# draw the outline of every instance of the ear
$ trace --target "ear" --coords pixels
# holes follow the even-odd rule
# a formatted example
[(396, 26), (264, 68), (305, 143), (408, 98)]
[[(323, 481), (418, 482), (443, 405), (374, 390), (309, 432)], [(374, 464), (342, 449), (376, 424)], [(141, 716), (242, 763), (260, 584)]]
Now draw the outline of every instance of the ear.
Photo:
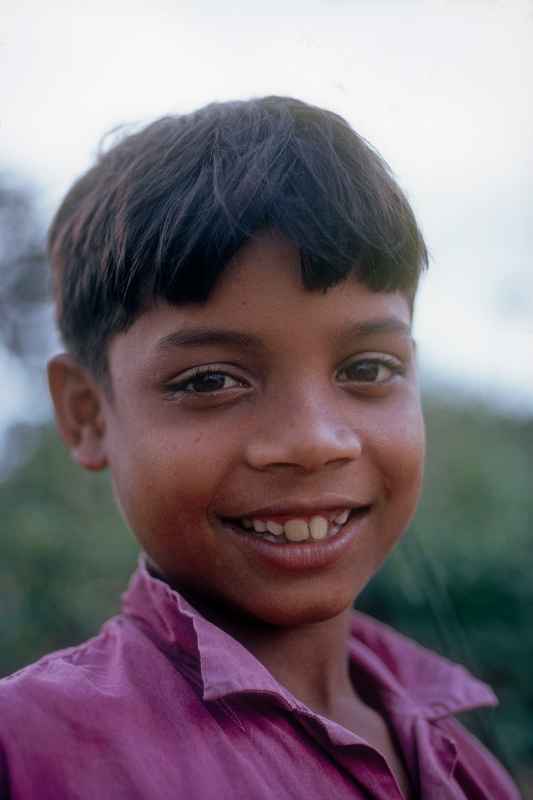
[(74, 460), (88, 470), (101, 470), (107, 466), (105, 447), (105, 427), (102, 403), (103, 390), (90, 375), (72, 356), (64, 353), (53, 357), (48, 364), (48, 374), (49, 386), (54, 406), (58, 429)]

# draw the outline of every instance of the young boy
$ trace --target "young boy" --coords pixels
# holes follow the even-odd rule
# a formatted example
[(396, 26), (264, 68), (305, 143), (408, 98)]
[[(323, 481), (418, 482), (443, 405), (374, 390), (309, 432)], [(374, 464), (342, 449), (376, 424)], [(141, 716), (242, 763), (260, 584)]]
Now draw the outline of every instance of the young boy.
[(452, 717), (459, 711), (496, 702), (491, 691), (465, 671), (351, 609), (355, 599), (401, 537), (415, 511), (422, 481), (424, 440), (411, 329), (413, 302), (427, 251), (409, 205), (381, 158), (337, 115), (289, 98), (269, 98), (211, 105), (191, 115), (165, 118), (115, 144), (70, 190), (51, 227), (50, 244), (59, 325), (67, 351), (50, 361), (49, 377), (59, 428), (75, 460), (88, 470), (110, 469), (116, 499), (143, 552), (120, 613), (90, 642), (51, 655), (0, 683), (0, 797), (15, 800), (171, 800), (327, 798), (517, 798), (517, 793), (501, 766)]

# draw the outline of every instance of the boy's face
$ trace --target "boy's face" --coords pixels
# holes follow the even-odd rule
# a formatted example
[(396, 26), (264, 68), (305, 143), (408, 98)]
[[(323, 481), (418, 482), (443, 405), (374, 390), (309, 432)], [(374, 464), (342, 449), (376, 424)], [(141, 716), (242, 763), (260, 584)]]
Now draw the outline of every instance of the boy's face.
[[(128, 331), (113, 338), (109, 354), (112, 394), (99, 396), (103, 425), (101, 445), (123, 513), (146, 553), (168, 581), (193, 599), (274, 624), (291, 625), (331, 618), (350, 606), (401, 536), (413, 514), (419, 494), (423, 466), (424, 435), (410, 329), (410, 309), (402, 293), (373, 293), (351, 277), (325, 293), (305, 291), (301, 283), (298, 251), (279, 236), (265, 234), (243, 248), (221, 278), (207, 304), (176, 307), (162, 303), (145, 312)], [(307, 535), (311, 518), (323, 517), (326, 522), (311, 523), (312, 533), (326, 538), (295, 542), (286, 540)], [(245, 519), (271, 525), (270, 535), (245, 529)], [(334, 520), (350, 509), (350, 516), (341, 528)], [(309, 525), (290, 523), (279, 536), (279, 528), (295, 518)]]

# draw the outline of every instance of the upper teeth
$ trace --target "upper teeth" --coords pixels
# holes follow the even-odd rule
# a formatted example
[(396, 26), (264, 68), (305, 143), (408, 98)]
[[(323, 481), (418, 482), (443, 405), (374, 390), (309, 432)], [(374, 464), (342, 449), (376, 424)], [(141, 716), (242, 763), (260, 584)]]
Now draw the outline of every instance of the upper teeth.
[(273, 520), (264, 520), (252, 518), (243, 518), (241, 522), (245, 528), (252, 529), (259, 533), (269, 533), (275, 536), (280, 536), (284, 534), (287, 540), (293, 542), (305, 541), (310, 538), (317, 540), (326, 538), (329, 533), (338, 530), (338, 526), (343, 525), (349, 517), (350, 509), (347, 509), (340, 513), (330, 522), (326, 517), (319, 515), (314, 516), (308, 521), (298, 518), (291, 519), (282, 524)]

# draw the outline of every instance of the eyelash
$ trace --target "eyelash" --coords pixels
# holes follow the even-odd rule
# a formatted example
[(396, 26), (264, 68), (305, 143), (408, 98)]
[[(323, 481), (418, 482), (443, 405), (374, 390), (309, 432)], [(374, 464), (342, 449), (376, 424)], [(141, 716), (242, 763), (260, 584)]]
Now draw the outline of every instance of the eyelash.
[(213, 392), (193, 392), (189, 391), (185, 388), (199, 378), (207, 379), (212, 377), (221, 375), (243, 385), (245, 382), (239, 379), (222, 369), (216, 369), (212, 367), (199, 367), (193, 369), (191, 373), (185, 378), (180, 381), (175, 382), (167, 387), (172, 395), (180, 394), (203, 395), (211, 395), (217, 392), (217, 389)]
[[(184, 395), (188, 394), (194, 396), (212, 396), (228, 390), (223, 388), (204, 392), (191, 391), (185, 388), (200, 378), (207, 380), (213, 377), (223, 376), (242, 386), (246, 385), (244, 380), (237, 378), (224, 370), (211, 367), (197, 367), (185, 378), (166, 386), (172, 398), (179, 394)], [(359, 368), (364, 365), (370, 365), (378, 368), (384, 367), (390, 371), (391, 375), (387, 379), (379, 381), (359, 381), (360, 385), (371, 387), (385, 385), (396, 376), (405, 374), (406, 370), (402, 363), (393, 358), (381, 356), (379, 357), (369, 357), (356, 360), (343, 367), (339, 372), (347, 371), (351, 368)], [(347, 380), (342, 383), (357, 383), (357, 380)], [(237, 387), (231, 385), (232, 389)]]
[(403, 363), (391, 357), (380, 356), (378, 357), (365, 357), (351, 362), (340, 371), (346, 371), (352, 368), (358, 368), (364, 365), (370, 365), (373, 367), (383, 367), (389, 370), (391, 374), (389, 378), (381, 381), (362, 381), (363, 385), (372, 386), (382, 386), (386, 384), (395, 376), (405, 375), (406, 369)]

